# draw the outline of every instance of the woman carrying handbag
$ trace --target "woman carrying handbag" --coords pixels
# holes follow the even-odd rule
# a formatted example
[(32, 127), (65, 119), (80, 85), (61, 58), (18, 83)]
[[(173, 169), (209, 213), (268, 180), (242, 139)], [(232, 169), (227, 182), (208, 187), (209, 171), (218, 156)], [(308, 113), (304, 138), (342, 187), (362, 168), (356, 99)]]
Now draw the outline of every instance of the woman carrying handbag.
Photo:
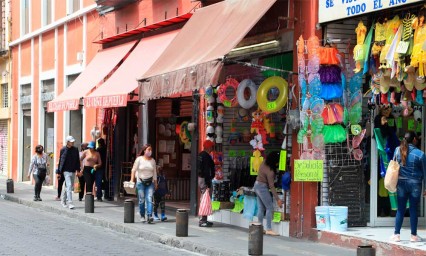
[(41, 191), (43, 182), (45, 179), (48, 174), (49, 176), (49, 170), (48, 172), (49, 164), (47, 158), (47, 154), (43, 152), (44, 150), (43, 146), (38, 144), (35, 148), (35, 153), (32, 158), (30, 164), (28, 174), (29, 178), (32, 172), (35, 183), (35, 190), (34, 201), (42, 201), (41, 197), (40, 196)]
[(415, 133), (413, 132), (407, 132), (401, 142), (400, 146), (395, 151), (396, 156), (394, 157), (400, 166), (397, 187), (397, 200), (398, 206), (395, 221), (395, 229), (394, 234), (391, 238), (391, 241), (396, 242), (400, 242), (400, 232), (406, 209), (407, 202), (409, 199), (409, 207), (411, 231), (411, 235), (410, 242), (420, 242), (422, 239), (417, 234), (417, 226), (418, 220), (417, 209), (422, 195), (426, 196), (426, 191), (422, 191), (422, 182), (425, 188), (426, 186), (425, 182), (426, 170), (426, 157), (424, 153), (416, 147), (419, 141)]

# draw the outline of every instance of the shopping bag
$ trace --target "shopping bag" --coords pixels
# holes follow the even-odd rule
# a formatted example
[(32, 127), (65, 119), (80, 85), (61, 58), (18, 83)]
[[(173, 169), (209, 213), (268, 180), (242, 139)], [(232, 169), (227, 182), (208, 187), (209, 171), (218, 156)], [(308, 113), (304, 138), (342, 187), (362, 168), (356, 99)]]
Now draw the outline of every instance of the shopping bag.
[(43, 183), (44, 186), (49, 186), (51, 182), (50, 176), (48, 174), (45, 178), (44, 182)]
[(386, 189), (390, 192), (396, 192), (400, 166), (399, 164), (396, 160), (396, 153), (394, 157), (390, 162), (389, 162), (384, 181), (384, 185)]
[(209, 190), (209, 188), (207, 188), (201, 198), (199, 210), (198, 215), (201, 216), (207, 216), (212, 215), (212, 207), (210, 195)]
[(80, 184), (78, 179), (77, 179), (74, 184), (74, 192), (76, 193), (80, 193), (81, 191), (81, 189)]

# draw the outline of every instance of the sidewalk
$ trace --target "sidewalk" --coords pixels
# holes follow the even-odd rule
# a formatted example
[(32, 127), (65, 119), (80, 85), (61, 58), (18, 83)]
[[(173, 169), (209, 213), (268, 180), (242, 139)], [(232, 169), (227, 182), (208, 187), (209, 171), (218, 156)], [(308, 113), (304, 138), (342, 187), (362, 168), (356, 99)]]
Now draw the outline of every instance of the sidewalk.
[[(167, 216), (169, 220), (166, 222), (155, 222), (155, 224), (148, 224), (139, 222), (137, 206), (135, 208), (135, 223), (124, 223), (123, 205), (124, 201), (107, 202), (109, 201), (99, 202), (95, 201), (95, 213), (84, 213), (84, 201), (74, 200), (75, 209), (71, 210), (62, 207), (59, 201), (55, 201), (56, 190), (52, 186), (48, 187), (43, 187), (41, 195), (42, 202), (32, 202), (34, 189), (33, 185), (22, 183), (14, 183), (14, 194), (6, 194), (6, 178), (0, 175), (0, 192), (1, 198), (12, 201), (31, 207), (73, 218), (77, 218), (85, 222), (114, 230), (118, 232), (127, 233), (144, 239), (195, 252), (207, 255), (248, 255), (248, 229), (237, 228), (229, 225), (218, 223), (214, 223), (213, 228), (204, 228), (198, 227), (198, 218), (190, 215), (188, 237), (175, 237), (175, 223), (174, 212), (169, 211)], [(339, 255), (343, 256), (356, 254), (356, 250), (352, 249), (347, 249), (309, 241), (292, 238), (264, 236), (263, 245), (263, 255)], [(73, 199), (79, 198), (75, 193)]]

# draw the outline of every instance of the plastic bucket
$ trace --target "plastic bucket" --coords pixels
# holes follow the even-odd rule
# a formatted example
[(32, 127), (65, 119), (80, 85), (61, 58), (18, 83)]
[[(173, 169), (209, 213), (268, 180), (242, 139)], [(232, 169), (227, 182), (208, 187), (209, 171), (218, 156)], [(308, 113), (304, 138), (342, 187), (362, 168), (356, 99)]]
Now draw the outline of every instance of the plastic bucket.
[(341, 231), (339, 232), (347, 231), (348, 221), (348, 207), (344, 206), (330, 206), (329, 209), (330, 217), (330, 221), (331, 231)]
[(329, 206), (316, 206), (315, 209), (316, 221), (316, 225), (318, 230), (330, 230), (330, 223)]

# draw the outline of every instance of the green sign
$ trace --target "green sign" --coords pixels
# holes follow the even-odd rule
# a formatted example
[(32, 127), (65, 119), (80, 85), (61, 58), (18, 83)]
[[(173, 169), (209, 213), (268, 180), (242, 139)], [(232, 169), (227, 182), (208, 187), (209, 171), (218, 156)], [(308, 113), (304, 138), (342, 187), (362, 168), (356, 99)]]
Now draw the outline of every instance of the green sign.
[(286, 166), (287, 154), (286, 150), (281, 150), (280, 153), (279, 166), (279, 170), (284, 171), (286, 170)]
[(294, 173), (294, 179), (295, 181), (314, 182), (322, 182), (323, 178), (323, 160), (295, 160)]
[(268, 102), (266, 108), (268, 109), (266, 110), (271, 110), (275, 109), (277, 105), (276, 101), (271, 101), (273, 102)]

